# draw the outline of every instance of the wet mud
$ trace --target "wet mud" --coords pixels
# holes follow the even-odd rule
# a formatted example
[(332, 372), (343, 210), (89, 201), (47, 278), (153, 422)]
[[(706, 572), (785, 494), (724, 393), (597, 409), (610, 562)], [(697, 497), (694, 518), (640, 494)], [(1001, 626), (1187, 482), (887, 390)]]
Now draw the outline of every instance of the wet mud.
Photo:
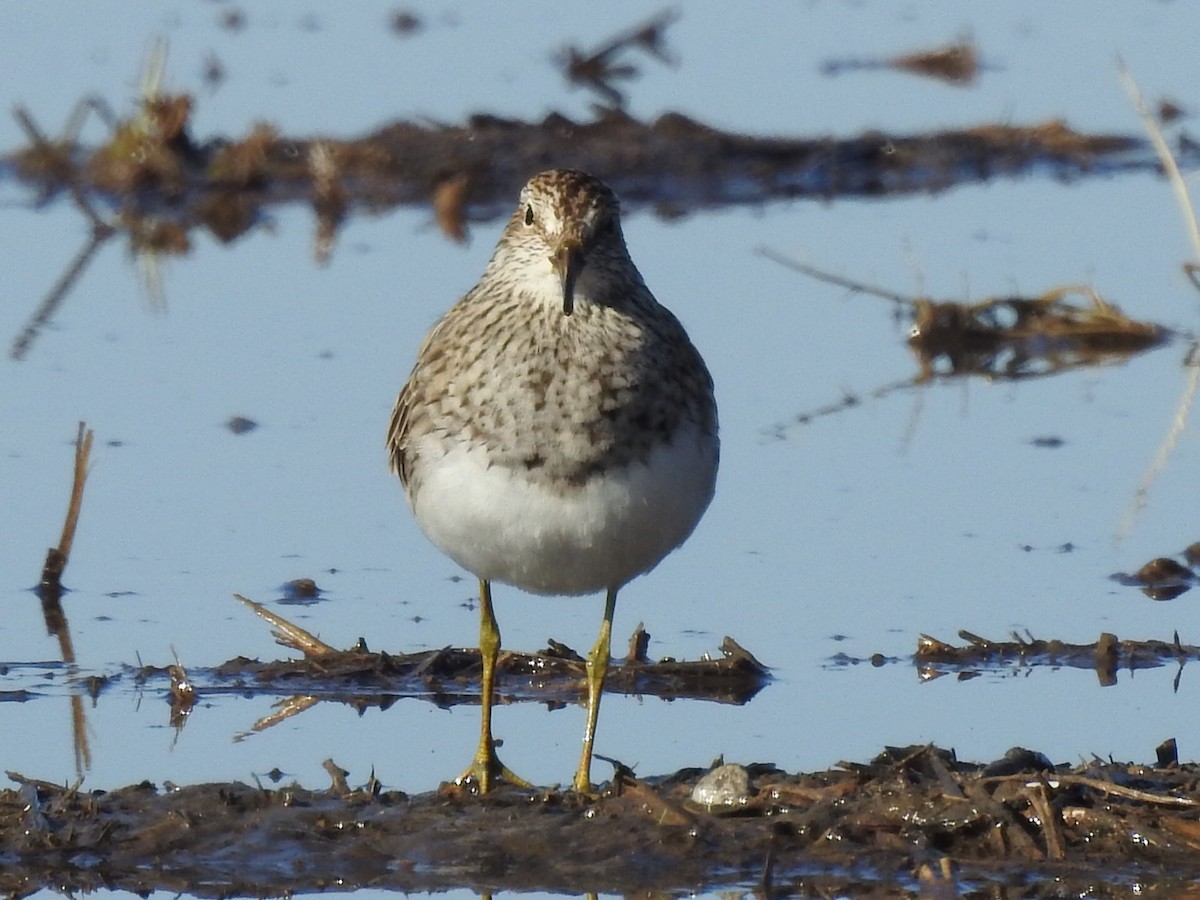
[(918, 889), (941, 896), (1052, 896), (1124, 896), (1135, 884), (1182, 885), (1200, 877), (1200, 766), (1178, 764), (1170, 755), (1154, 766), (1095, 761), (1075, 767), (1052, 764), (1038, 753), (1016, 749), (990, 765), (959, 762), (950, 751), (928, 746), (889, 750), (875, 760), (811, 774), (788, 774), (768, 764), (748, 765), (720, 784), (744, 786), (725, 796), (697, 784), (712, 774), (696, 768), (653, 779), (638, 778), (618, 763), (615, 777), (592, 798), (552, 789), (531, 791), (505, 787), (481, 798), (452, 785), (413, 797), (375, 781), (353, 789), (332, 763), (333, 785), (327, 790), (228, 783), (185, 786), (141, 784), (105, 792), (48, 784), (9, 772), (10, 786), (0, 794), (0, 891), (15, 897), (43, 887), (65, 892), (103, 889), (184, 891), (197, 896), (264, 895), (368, 887), (407, 892), (449, 889), (635, 892), (756, 887), (762, 894), (889, 896)]

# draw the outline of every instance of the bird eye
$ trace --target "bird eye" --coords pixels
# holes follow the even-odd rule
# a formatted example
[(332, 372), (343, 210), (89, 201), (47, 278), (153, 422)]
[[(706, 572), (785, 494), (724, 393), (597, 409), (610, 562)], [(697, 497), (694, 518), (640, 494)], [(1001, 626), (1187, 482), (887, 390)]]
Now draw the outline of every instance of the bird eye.
[(534, 221), (534, 213), (532, 205), (528, 205), (525, 212), (524, 221), (526, 226), (531, 226)]

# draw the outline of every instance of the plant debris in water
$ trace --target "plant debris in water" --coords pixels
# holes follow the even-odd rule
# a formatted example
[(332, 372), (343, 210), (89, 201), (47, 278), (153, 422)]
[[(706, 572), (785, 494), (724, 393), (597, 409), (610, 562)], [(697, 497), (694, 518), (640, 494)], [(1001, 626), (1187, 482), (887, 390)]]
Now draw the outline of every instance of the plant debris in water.
[[(972, 304), (915, 299), (909, 343), (921, 366), (922, 379), (938, 374), (988, 373), (1006, 379), (1029, 377), (1118, 361), (1163, 343), (1172, 334), (1163, 326), (1132, 320), (1090, 288), (1066, 285), (1034, 298), (1013, 297), (995, 298)], [(1082, 304), (1071, 301), (1076, 295), (1086, 298)]]
[(822, 71), (828, 75), (836, 75), (845, 71), (891, 69), (931, 78), (956, 86), (967, 86), (974, 82), (981, 68), (975, 46), (971, 41), (961, 40), (945, 46), (901, 55), (890, 59), (876, 60), (853, 59), (829, 61), (822, 66)]
[(924, 634), (920, 635), (914, 660), (924, 681), (951, 673), (968, 679), (987, 671), (1038, 666), (1095, 669), (1101, 686), (1116, 684), (1118, 670), (1154, 669), (1173, 662), (1180, 667), (1176, 680), (1176, 690), (1185, 662), (1200, 659), (1200, 647), (1182, 644), (1177, 632), (1170, 641), (1152, 640), (1121, 640), (1113, 633), (1103, 632), (1095, 643), (1075, 644), (1056, 639), (1045, 640), (1013, 634), (1011, 641), (992, 641), (962, 629), (958, 636), (967, 643), (956, 646)]
[[(518, 188), (547, 162), (604, 174), (630, 208), (650, 204), (666, 217), (699, 209), (799, 197), (873, 196), (928, 191), (1037, 171), (1068, 179), (1125, 169), (1153, 169), (1158, 160), (1144, 140), (1125, 134), (1081, 134), (1059, 120), (1026, 126), (1001, 124), (915, 135), (868, 132), (852, 138), (769, 138), (723, 131), (673, 111), (643, 122), (622, 111), (625, 95), (612, 84), (637, 72), (631, 63), (614, 61), (633, 49), (671, 63), (662, 35), (676, 14), (665, 12), (591, 52), (568, 47), (560, 61), (570, 81), (591, 87), (608, 101), (589, 122), (552, 114), (539, 122), (476, 115), (460, 126), (399, 121), (358, 139), (292, 138), (261, 122), (242, 138), (219, 137), (200, 143), (189, 132), (197, 101), (190, 95), (159, 92), (163, 57), (147, 78), (136, 114), (122, 121), (99, 99), (82, 100), (59, 138), (48, 137), (25, 108), (14, 112), (30, 143), (7, 157), (15, 176), (35, 191), (39, 205), (67, 194), (92, 223), (93, 234), (13, 343), (10, 356), (20, 359), (99, 249), (116, 234), (124, 234), (144, 268), (150, 296), (163, 301), (157, 257), (190, 252), (190, 230), (203, 227), (221, 242), (233, 242), (263, 221), (268, 207), (285, 201), (310, 204), (315, 220), (313, 255), (321, 265), (331, 258), (340, 226), (358, 209), (374, 212), (397, 205), (424, 205), (450, 239), (466, 240), (469, 223), (505, 215)], [(110, 132), (99, 147), (82, 146), (78, 134), (89, 112), (101, 116)]]
[(1149, 598), (1158, 601), (1172, 600), (1191, 589), (1197, 580), (1195, 567), (1200, 561), (1200, 544), (1192, 544), (1184, 552), (1187, 565), (1169, 557), (1158, 557), (1149, 561), (1132, 574), (1118, 573), (1111, 575), (1112, 579), (1123, 585), (1137, 587)]
[[(244, 658), (230, 660), (213, 668), (193, 668), (187, 675), (198, 694), (213, 693), (300, 695), (349, 703), (357, 707), (388, 706), (400, 696), (424, 697), (446, 707), (479, 701), (480, 654), (477, 649), (448, 647), (435, 650), (395, 654), (369, 651), (361, 640), (357, 648), (298, 659), (262, 662)], [(699, 699), (740, 705), (748, 702), (770, 682), (769, 670), (730, 638), (724, 640), (719, 657), (694, 660), (652, 660), (630, 656), (613, 662), (605, 689), (612, 692), (669, 699)], [(568, 646), (552, 640), (549, 647), (537, 653), (503, 651), (497, 665), (497, 693), (504, 701), (533, 700), (562, 706), (579, 702), (586, 692), (585, 660)], [(175, 678), (170, 667), (143, 666), (136, 671), (136, 681), (144, 684), (162, 678)], [(639, 643), (645, 632), (639, 630), (631, 640)]]

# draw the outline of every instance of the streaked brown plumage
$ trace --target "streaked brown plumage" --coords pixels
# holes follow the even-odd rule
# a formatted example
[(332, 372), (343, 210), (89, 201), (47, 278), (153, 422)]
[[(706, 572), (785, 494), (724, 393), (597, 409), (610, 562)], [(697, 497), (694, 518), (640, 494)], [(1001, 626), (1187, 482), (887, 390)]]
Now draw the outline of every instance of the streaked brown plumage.
[(481, 579), (484, 721), (477, 758), (465, 774), (485, 791), (496, 774), (520, 782), (496, 760), (490, 729), (491, 691), (499, 636), (491, 606), (490, 581), (501, 581), (540, 594), (608, 593), (601, 634), (589, 660), (589, 717), (576, 789), (588, 790), (592, 736), (608, 657), (612, 613), (618, 588), (657, 563), (690, 534), (712, 497), (718, 458), (717, 416), (711, 377), (679, 321), (654, 299), (627, 253), (614, 194), (593, 175), (554, 169), (530, 180), (479, 283), (448, 311), (422, 343), (416, 364), (397, 401), (388, 432), (389, 456), (420, 526), (439, 548)]

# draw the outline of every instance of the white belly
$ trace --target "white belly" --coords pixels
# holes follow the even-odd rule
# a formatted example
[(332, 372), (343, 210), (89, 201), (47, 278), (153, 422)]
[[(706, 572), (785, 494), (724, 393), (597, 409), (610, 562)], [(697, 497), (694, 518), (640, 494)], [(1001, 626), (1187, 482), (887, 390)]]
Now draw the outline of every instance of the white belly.
[(592, 478), (582, 486), (557, 489), (525, 472), (487, 465), (487, 454), (464, 443), (441, 457), (433, 446), (417, 451), (422, 463), (419, 493), (410, 499), (417, 522), (437, 547), (478, 578), (510, 584), (535, 593), (575, 595), (616, 588), (649, 570), (690, 535), (713, 496), (718, 456), (717, 438), (684, 427), (670, 444), (660, 445), (642, 462)]

